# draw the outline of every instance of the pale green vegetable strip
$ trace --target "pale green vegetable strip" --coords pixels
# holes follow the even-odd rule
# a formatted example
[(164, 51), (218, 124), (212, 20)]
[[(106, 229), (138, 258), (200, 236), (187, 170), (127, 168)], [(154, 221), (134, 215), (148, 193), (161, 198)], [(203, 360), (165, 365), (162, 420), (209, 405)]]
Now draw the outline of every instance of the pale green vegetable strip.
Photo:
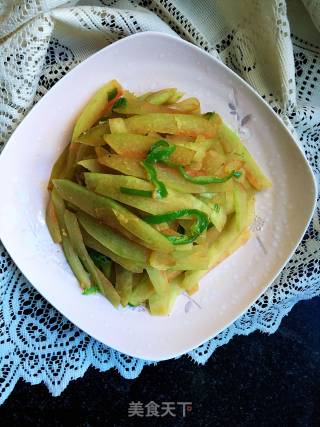
[(120, 297), (116, 290), (115, 289), (112, 284), (101, 271), (97, 268), (97, 271), (99, 279), (98, 285), (101, 293), (110, 301), (115, 308), (119, 307), (120, 301)]
[(147, 154), (150, 149), (152, 145), (158, 138), (151, 136), (139, 135), (124, 133), (115, 133), (111, 134), (106, 134), (104, 137), (105, 143), (109, 145), (114, 151), (121, 155), (125, 157), (130, 157), (135, 156), (140, 153)]
[(130, 115), (154, 113), (168, 113), (172, 114), (175, 113), (175, 110), (165, 105), (158, 105), (150, 103), (146, 100), (142, 100), (130, 93), (126, 92), (124, 94), (125, 103), (124, 101), (121, 105), (114, 106), (116, 107), (113, 110), (114, 112), (122, 114)]
[(162, 105), (168, 103), (168, 102), (172, 97), (176, 95), (177, 91), (175, 88), (168, 88), (155, 92), (154, 92), (146, 96), (145, 100), (150, 103), (156, 105)]
[(67, 180), (55, 180), (54, 185), (61, 197), (77, 206), (85, 212), (95, 217), (99, 218), (99, 209), (102, 209), (104, 215), (102, 219), (107, 218), (111, 223), (120, 225), (118, 217), (122, 217), (121, 225), (124, 228), (142, 241), (145, 242), (154, 249), (160, 250), (164, 252), (171, 252), (175, 248), (163, 235), (150, 225), (131, 212), (126, 208), (115, 201), (108, 198), (98, 195), (79, 185)]
[(168, 292), (169, 286), (167, 278), (164, 272), (160, 271), (159, 270), (152, 267), (147, 267), (146, 270), (156, 292), (156, 293), (161, 294), (167, 294)]
[(61, 175), (62, 178), (72, 179), (74, 175), (75, 168), (78, 156), (78, 152), (81, 145), (75, 142), (72, 142), (69, 146), (68, 155), (67, 162), (66, 160), (66, 165), (62, 174)]
[(65, 256), (70, 267), (78, 281), (82, 289), (86, 289), (91, 287), (91, 282), (90, 278), (88, 274), (85, 270), (78, 256), (72, 246), (70, 241), (68, 237), (63, 236), (62, 241), (62, 245)]
[(146, 100), (148, 96), (155, 94), (156, 92), (149, 91), (147, 92), (146, 92), (138, 96), (138, 99), (142, 100)]
[[(147, 179), (147, 175), (145, 170), (140, 163), (141, 161), (137, 159), (125, 158), (118, 155), (112, 154), (107, 153), (100, 156), (99, 154), (98, 158), (98, 162), (103, 165), (118, 171), (126, 175), (132, 176), (144, 179)], [(96, 171), (91, 171), (94, 172)]]
[(80, 114), (75, 125), (72, 136), (72, 142), (75, 142), (81, 134), (91, 128), (103, 114), (108, 108), (111, 103), (115, 101), (116, 97), (110, 103), (108, 99), (108, 94), (112, 89), (117, 89), (117, 97), (122, 93), (122, 89), (120, 85), (116, 80), (113, 80), (108, 82), (103, 86), (97, 90), (90, 99)]
[(130, 296), (132, 291), (133, 281), (133, 276), (132, 272), (130, 272), (124, 269), (120, 266), (116, 264), (116, 289), (120, 296), (122, 306), (124, 306), (124, 307), (128, 304)]
[(255, 195), (254, 193), (250, 193), (248, 196), (248, 205), (247, 203), (248, 209), (247, 222), (247, 226), (249, 226), (253, 223), (255, 215)]
[(55, 188), (54, 188), (51, 193), (51, 199), (53, 204), (60, 229), (61, 235), (63, 236), (67, 236), (67, 235), (64, 218), (65, 206), (64, 200), (61, 197)]
[(96, 172), (101, 173), (105, 172), (105, 167), (99, 163), (97, 159), (86, 159), (88, 160), (83, 160), (78, 162), (78, 164), (91, 172)]
[(202, 134), (206, 137), (214, 137), (216, 134), (216, 127), (203, 117), (195, 115), (187, 114), (152, 113), (130, 117), (124, 120), (128, 132), (143, 134), (151, 132), (155, 132), (196, 137), (198, 134)]
[(137, 261), (133, 261), (129, 259), (122, 257), (116, 254), (107, 248), (95, 239), (83, 229), (83, 236), (84, 242), (86, 246), (99, 252), (106, 256), (116, 263), (123, 267), (125, 269), (133, 273), (142, 273), (144, 268), (146, 268), (147, 264), (138, 263)]
[(207, 229), (206, 238), (206, 244), (210, 247), (213, 243), (220, 235), (220, 233), (213, 227), (211, 227), (208, 231)]
[(94, 147), (82, 144), (76, 143), (74, 143), (73, 146), (77, 146), (76, 145), (80, 148), (78, 148), (75, 160), (75, 166), (80, 161), (94, 158), (96, 157), (95, 154)]
[(184, 95), (184, 93), (180, 91), (176, 91), (176, 93), (170, 97), (170, 99), (165, 103), (168, 104), (173, 104), (180, 100)]
[(112, 134), (125, 133), (127, 132), (127, 128), (124, 119), (120, 118), (112, 118), (114, 119), (109, 119), (109, 124), (110, 130)]
[(201, 170), (204, 171), (204, 175), (216, 175), (217, 172), (226, 164), (227, 160), (227, 158), (225, 154), (220, 154), (218, 151), (211, 149), (206, 152), (201, 165)]
[(68, 233), (70, 237), (71, 243), (74, 249), (77, 253), (81, 260), (83, 264), (90, 274), (92, 278), (93, 283), (97, 286), (102, 294), (117, 308), (120, 302), (120, 298), (118, 294), (110, 282), (96, 266), (90, 257), (84, 244), (77, 218), (75, 214), (67, 210), (66, 209), (64, 216), (66, 226)]
[(250, 183), (258, 190), (271, 187), (271, 182), (264, 174), (245, 146), (241, 142), (239, 136), (228, 127), (224, 124), (222, 124), (219, 129), (219, 136), (224, 147), (227, 152), (238, 153), (245, 162), (246, 175)]
[(181, 251), (175, 251), (170, 254), (164, 254), (160, 252), (155, 251), (151, 253), (149, 261), (151, 266), (156, 269), (161, 270), (167, 270), (169, 269), (173, 271), (186, 270), (192, 270), (207, 269), (209, 266), (209, 259), (206, 248), (202, 248), (200, 244), (199, 246), (194, 246), (191, 250)]
[[(231, 253), (230, 251), (233, 243), (235, 242), (240, 235), (238, 230), (235, 216), (233, 216), (228, 222), (224, 230), (208, 249), (209, 264), (212, 268), (220, 262)], [(189, 272), (189, 271), (185, 273), (185, 277), (183, 282), (183, 286), (186, 290), (191, 289), (197, 284), (200, 278), (206, 274), (208, 270), (203, 269), (203, 270)]]
[(176, 145), (180, 145), (185, 146), (191, 149), (193, 149), (192, 146), (195, 143), (196, 137), (187, 136), (179, 135), (168, 135), (170, 134), (166, 135), (166, 140), (175, 144)]
[(170, 282), (170, 291), (169, 298), (168, 313), (170, 313), (176, 300), (176, 299), (184, 290), (182, 286), (183, 275), (182, 277), (182, 275), (175, 278), (171, 281)]
[(106, 145), (103, 136), (104, 138), (104, 134), (108, 133), (110, 130), (108, 123), (104, 124), (98, 125), (90, 129), (83, 133), (77, 138), (76, 142), (87, 145), (92, 146)]
[(194, 140), (189, 141), (185, 136), (180, 138), (176, 136), (170, 135), (165, 139), (169, 142), (175, 145), (184, 147), (192, 150), (196, 152), (200, 152), (202, 153), (208, 150), (216, 150), (220, 151), (223, 150), (222, 146), (218, 138), (205, 138), (200, 135)]
[(99, 281), (95, 266), (88, 253), (83, 242), (81, 232), (78, 224), (76, 215), (66, 209), (64, 213), (64, 220), (66, 227), (67, 232), (73, 248), (79, 257), (84, 266), (91, 276), (93, 283), (98, 286), (98, 281)]
[(223, 206), (215, 203), (212, 204), (204, 199), (204, 200), (211, 209), (210, 219), (212, 223), (217, 229), (220, 233), (222, 231), (227, 221), (227, 215)]
[[(116, 80), (112, 80), (107, 83), (98, 90), (89, 100), (80, 114), (77, 120), (73, 131), (71, 143), (69, 150), (65, 171), (63, 176), (67, 178), (73, 178), (74, 170), (76, 164), (80, 144), (76, 144), (77, 139), (81, 134), (89, 129), (97, 122), (99, 118), (109, 110), (116, 99), (116, 97), (120, 96), (122, 92), (122, 88)], [(108, 93), (114, 89), (118, 90), (115, 98), (109, 102), (108, 97)]]
[(207, 205), (190, 194), (182, 194), (169, 189), (168, 190), (168, 196), (161, 199), (145, 198), (137, 196), (133, 196), (121, 193), (120, 187), (127, 187), (142, 190), (153, 190), (154, 188), (151, 183), (134, 177), (116, 175), (89, 173), (84, 173), (86, 184), (89, 189), (98, 193), (112, 198), (128, 205), (152, 214), (161, 214), (180, 209), (197, 209), (204, 212), (210, 216), (211, 210)]
[(225, 201), (225, 206), (226, 214), (228, 215), (232, 214), (235, 210), (234, 203), (233, 191), (229, 191), (231, 192), (226, 192), (225, 197), (226, 203)]
[(59, 178), (63, 178), (67, 163), (68, 159), (70, 143), (64, 149), (56, 161), (52, 169), (48, 185), (49, 190), (50, 188), (51, 190), (53, 186), (52, 183), (53, 180)]
[(46, 223), (53, 241), (56, 243), (61, 243), (62, 239), (57, 217), (55, 211), (53, 203), (51, 198), (51, 194), (50, 193), (49, 200), (46, 210)]
[(229, 215), (234, 212), (234, 202), (233, 191), (227, 191), (229, 192), (221, 193), (205, 193), (199, 194), (200, 199), (207, 203), (208, 205), (212, 206), (213, 209), (216, 209), (216, 204), (222, 207), (226, 215)]
[(201, 116), (188, 114), (176, 114), (175, 119), (177, 124), (178, 130), (177, 134), (196, 137), (201, 134), (204, 138), (211, 138), (216, 136), (217, 131), (215, 126), (210, 122)]
[(149, 278), (145, 273), (142, 277), (141, 281), (135, 286), (134, 287), (129, 298), (129, 304), (135, 306), (139, 305), (148, 299), (152, 296), (154, 292), (154, 288)]
[(200, 197), (201, 200), (209, 206), (212, 210), (210, 217), (211, 220), (213, 224), (220, 233), (223, 229), (227, 221), (227, 216), (224, 208), (222, 205), (215, 202), (212, 202), (206, 198)]
[(248, 199), (247, 192), (238, 184), (239, 185), (235, 185), (233, 192), (234, 197), (234, 201), (236, 220), (237, 227), (238, 231), (242, 231), (244, 227), (248, 226), (247, 225), (248, 217)]
[(54, 189), (52, 193), (55, 192), (74, 207), (78, 207), (85, 212), (97, 218), (99, 218), (97, 213), (98, 209), (104, 208), (106, 223), (111, 226), (116, 228), (117, 225), (119, 225), (117, 220), (114, 216), (112, 208), (115, 206), (113, 201), (109, 199), (100, 196), (94, 193), (89, 191), (84, 187), (69, 180), (54, 180)]
[(82, 212), (78, 212), (77, 216), (81, 225), (90, 235), (107, 248), (116, 254), (122, 257), (127, 258), (140, 263), (147, 263), (149, 251), (145, 248), (125, 238), (120, 234), (115, 232), (110, 228), (105, 225), (100, 224), (99, 222), (90, 216)]
[(177, 103), (172, 104), (171, 107), (172, 107), (178, 111), (183, 113), (187, 113), (200, 114), (200, 104), (198, 99), (194, 97), (190, 97), (183, 100)]
[(201, 135), (197, 137), (195, 143), (194, 141), (194, 146), (196, 150), (196, 153), (193, 159), (192, 163), (191, 168), (195, 170), (201, 170), (202, 168), (202, 164), (208, 150), (212, 144), (212, 142), (211, 144), (212, 139), (207, 139), (203, 138)]
[(78, 280), (80, 285), (83, 289), (91, 287), (91, 282), (90, 278), (88, 274), (83, 267), (78, 256), (76, 252), (73, 248), (67, 234), (64, 216), (65, 212), (65, 205), (63, 199), (59, 195), (55, 189), (53, 189), (51, 194), (51, 198), (59, 225), (61, 233), (62, 239), (62, 244), (63, 250), (70, 267)]
[(155, 293), (150, 297), (149, 298), (148, 303), (151, 315), (158, 316), (164, 316), (169, 314), (169, 303), (171, 298), (171, 293), (168, 289), (168, 292), (163, 294)]
[[(128, 219), (123, 215), (116, 210), (113, 211), (114, 215), (117, 219), (119, 228), (115, 227), (111, 227), (120, 231), (120, 233), (130, 240), (135, 242), (144, 248), (152, 250), (159, 250), (159, 248), (165, 253), (169, 253), (173, 251), (175, 247), (168, 239), (155, 228), (151, 225), (152, 230), (148, 230), (144, 236), (143, 235), (143, 240), (139, 238), (131, 233), (127, 232), (128, 225), (132, 227), (136, 226), (137, 228), (141, 228), (140, 232), (143, 232), (144, 226), (140, 227), (140, 223), (134, 222), (135, 220), (128, 224)], [(107, 215), (106, 211), (102, 208), (103, 209), (97, 209), (97, 218), (101, 218), (103, 223)], [(165, 246), (162, 244), (161, 239), (166, 239)], [(150, 234), (153, 236), (152, 239), (149, 238)], [(139, 221), (144, 222), (140, 219), (139, 217)], [(168, 242), (171, 245), (167, 245)], [(155, 237), (157, 240), (156, 242)]]

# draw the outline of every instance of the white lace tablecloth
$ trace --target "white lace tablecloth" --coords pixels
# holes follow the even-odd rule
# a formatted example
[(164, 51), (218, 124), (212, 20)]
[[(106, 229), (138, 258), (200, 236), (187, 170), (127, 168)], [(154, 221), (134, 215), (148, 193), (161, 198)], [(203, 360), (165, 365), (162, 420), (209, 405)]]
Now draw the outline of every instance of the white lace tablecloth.
[[(62, 76), (88, 56), (118, 39), (139, 31), (155, 30), (170, 33), (174, 32), (218, 57), (254, 87), (272, 106), (294, 133), (319, 180), (320, 96), (320, 34), (320, 0), (240, 0), (201, 0), (194, 2), (187, 0), (112, 0), (71, 1), (55, 0), (1, 0), (0, 5), (0, 146), (5, 144), (11, 134), (27, 112)], [(104, 372), (114, 366), (124, 378), (135, 378), (149, 362), (126, 356), (96, 341), (77, 328), (49, 305), (25, 279), (0, 243), (0, 404), (9, 395), (20, 377), (33, 384), (44, 382), (54, 396), (59, 395), (71, 380), (82, 376), (90, 365)], [(225, 344), (235, 335), (246, 335), (256, 330), (271, 333), (276, 331), (282, 319), (298, 301), (320, 295), (319, 262), (320, 257), (319, 222), (319, 203), (318, 208), (300, 246), (279, 277), (260, 299), (235, 323), (217, 336), (188, 354), (191, 359), (199, 363), (205, 363), (219, 345)]]

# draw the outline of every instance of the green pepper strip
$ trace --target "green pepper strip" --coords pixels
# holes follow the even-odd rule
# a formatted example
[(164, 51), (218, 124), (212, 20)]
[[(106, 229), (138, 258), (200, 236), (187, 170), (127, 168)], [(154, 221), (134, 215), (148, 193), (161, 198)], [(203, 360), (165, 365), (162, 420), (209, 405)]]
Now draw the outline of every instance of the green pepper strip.
[(110, 90), (107, 94), (108, 102), (109, 102), (114, 99), (117, 95), (118, 93), (117, 88), (114, 88)]
[(192, 176), (187, 173), (182, 165), (177, 164), (168, 160), (164, 160), (161, 162), (170, 167), (178, 169), (182, 176), (188, 181), (197, 184), (203, 185), (213, 183), (223, 183), (227, 181), (233, 177), (239, 178), (241, 176), (241, 172), (237, 171), (233, 171), (228, 175), (224, 177), (208, 176)]
[(170, 236), (164, 236), (175, 245), (187, 244), (193, 242), (202, 232), (206, 230), (209, 224), (209, 220), (207, 215), (201, 211), (194, 209), (182, 209), (175, 211), (169, 212), (165, 214), (155, 215), (150, 215), (143, 218), (143, 220), (150, 224), (158, 224), (178, 219), (184, 217), (188, 217), (192, 216), (195, 217), (195, 221), (190, 228), (190, 235)]
[(166, 187), (162, 181), (158, 180), (156, 170), (154, 166), (155, 162), (163, 161), (169, 158), (170, 155), (174, 152), (176, 147), (172, 145), (170, 146), (168, 142), (164, 140), (159, 140), (152, 145), (148, 155), (145, 160), (141, 162), (142, 165), (145, 169), (151, 182), (152, 182), (156, 189), (155, 191), (157, 198), (165, 198), (168, 194)]
[(175, 151), (176, 147), (175, 145), (171, 145), (165, 140), (159, 140), (152, 145), (148, 155), (147, 154), (146, 160), (151, 163), (155, 163), (164, 160), (168, 159), (173, 152)]
[(203, 113), (203, 117), (209, 120), (209, 118), (210, 120), (213, 116), (214, 118), (215, 112), (208, 112), (204, 114)]
[(98, 287), (94, 286), (91, 286), (91, 287), (84, 289), (82, 292), (83, 295), (88, 295), (96, 293), (99, 291)]
[(127, 105), (127, 101), (125, 97), (120, 97), (120, 99), (119, 97), (115, 103), (114, 103), (112, 108), (113, 110), (119, 108), (128, 106)]
[(124, 194), (133, 195), (138, 196), (147, 197), (151, 198), (153, 193), (152, 191), (135, 189), (133, 188), (124, 187), (120, 187), (120, 192)]
[(89, 248), (88, 251), (89, 254), (91, 258), (98, 268), (102, 269), (103, 268), (108, 264), (110, 263), (110, 260), (104, 255), (94, 250)]
[(108, 279), (110, 279), (112, 266), (112, 261), (107, 257), (99, 252), (94, 250), (90, 248), (87, 248), (90, 257), (94, 263), (104, 274)]
[(155, 188), (155, 193), (157, 198), (163, 198), (167, 196), (168, 194), (166, 187), (162, 181), (158, 180), (157, 175), (157, 173), (153, 165), (146, 161), (146, 160), (140, 163), (142, 164), (142, 165), (145, 169), (151, 182), (154, 184)]

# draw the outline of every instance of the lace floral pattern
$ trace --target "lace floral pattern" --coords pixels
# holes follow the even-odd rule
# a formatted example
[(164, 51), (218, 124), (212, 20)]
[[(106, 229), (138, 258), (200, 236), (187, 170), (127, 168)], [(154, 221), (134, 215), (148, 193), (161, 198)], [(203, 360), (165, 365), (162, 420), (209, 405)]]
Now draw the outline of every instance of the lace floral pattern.
[[(284, 0), (249, 0), (246, 10), (252, 11), (245, 24), (248, 31), (244, 32), (235, 25), (226, 25), (226, 21), (233, 23), (233, 13), (224, 21), (222, 16), (228, 14), (225, 4), (230, 0), (213, 5), (210, 1), (201, 0), (189, 11), (183, 2), (162, 0), (65, 1), (19, 0), (13, 7), (11, 1), (5, 1), (0, 22), (0, 84), (0, 147), (4, 145), (13, 131), (31, 107), (66, 73), (93, 52), (118, 39), (138, 31), (154, 30), (174, 32), (218, 57), (253, 85), (291, 127), (319, 179), (320, 98), (316, 90), (320, 77), (320, 48), (289, 33), (289, 27)], [(0, 243), (0, 402), (4, 401), (20, 377), (33, 384), (44, 382), (53, 395), (59, 395), (70, 381), (83, 375), (90, 365), (102, 371), (115, 367), (124, 378), (135, 378), (149, 362), (129, 357), (109, 348), (86, 335), (56, 311), (24, 278)], [(319, 205), (301, 244), (283, 271), (262, 297), (240, 318), (216, 337), (189, 353), (189, 357), (196, 362), (205, 363), (218, 346), (225, 344), (235, 335), (246, 335), (256, 330), (271, 333), (276, 331), (282, 319), (299, 300), (307, 299), (320, 294), (320, 222)], [(278, 45), (273, 66), (281, 64), (282, 77), (272, 86), (261, 70), (261, 55), (257, 54), (257, 46), (249, 19), (262, 11), (275, 17)], [(201, 7), (212, 8), (212, 16), (221, 16), (216, 31), (198, 20), (203, 16)], [(243, 128), (251, 118), (247, 116), (239, 116), (239, 123)], [(230, 114), (237, 114), (236, 104), (230, 102)], [(312, 8), (312, 0), (304, 1), (309, 5), (316, 21), (316, 9)], [(192, 309), (192, 300), (186, 301), (185, 311)], [(280, 56), (289, 48), (285, 62)], [(256, 217), (255, 227), (261, 227), (261, 221)]]

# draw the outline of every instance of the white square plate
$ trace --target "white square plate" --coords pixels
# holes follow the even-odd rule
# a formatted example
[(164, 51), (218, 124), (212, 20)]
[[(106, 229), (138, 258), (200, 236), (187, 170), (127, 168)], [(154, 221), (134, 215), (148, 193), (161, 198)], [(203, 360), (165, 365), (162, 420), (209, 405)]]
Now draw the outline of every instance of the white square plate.
[[(214, 336), (234, 321), (254, 302), (274, 279), (292, 254), (301, 239), (313, 212), (316, 195), (315, 181), (305, 157), (284, 125), (267, 104), (243, 81), (225, 66), (198, 48), (178, 38), (158, 33), (140, 33), (117, 42), (103, 49), (79, 65), (56, 84), (38, 103), (27, 116), (11, 137), (0, 158), (1, 205), (0, 216), (0, 237), (11, 256), (26, 277), (47, 300), (76, 325), (100, 341), (126, 354), (151, 360), (161, 360), (174, 357), (192, 349)], [(184, 295), (179, 297), (171, 315), (164, 318), (150, 316), (145, 310), (130, 308), (115, 310), (107, 300), (99, 295), (84, 297), (65, 260), (61, 249), (51, 241), (45, 222), (45, 209), (48, 195), (46, 186), (53, 163), (69, 139), (77, 116), (89, 98), (102, 84), (115, 77), (125, 88), (138, 93), (168, 87), (176, 87), (190, 96), (199, 97), (203, 111), (218, 111), (226, 122), (239, 131), (252, 154), (273, 182), (273, 188), (258, 194), (253, 236), (248, 243), (211, 272), (202, 280), (199, 292), (190, 299)]]

